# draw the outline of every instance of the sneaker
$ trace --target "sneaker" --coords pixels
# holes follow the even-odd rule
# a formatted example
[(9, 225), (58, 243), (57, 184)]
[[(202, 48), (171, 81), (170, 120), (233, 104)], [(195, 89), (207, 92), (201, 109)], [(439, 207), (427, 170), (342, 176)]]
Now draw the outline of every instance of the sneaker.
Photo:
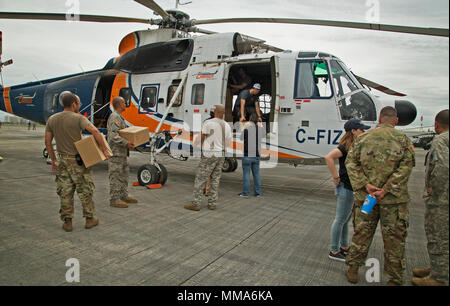
[(343, 262), (345, 262), (346, 257), (345, 256), (342, 252), (339, 251), (338, 253), (334, 254), (330, 251), (329, 256), (327, 256), (331, 259)]
[(340, 252), (344, 254), (345, 257), (348, 253), (349, 251), (349, 249), (346, 250), (341, 247), (340, 248)]
[(261, 196), (262, 195), (258, 194), (253, 195), (258, 198), (261, 197)]
[(238, 195), (241, 197), (248, 198), (249, 196), (248, 195), (244, 195), (241, 193)]

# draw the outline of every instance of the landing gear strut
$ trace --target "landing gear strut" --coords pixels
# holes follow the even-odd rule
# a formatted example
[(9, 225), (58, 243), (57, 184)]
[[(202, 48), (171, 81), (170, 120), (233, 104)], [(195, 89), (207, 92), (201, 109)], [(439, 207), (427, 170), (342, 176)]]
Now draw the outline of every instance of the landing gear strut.
[[(159, 184), (164, 185), (168, 178), (168, 172), (166, 168), (161, 164), (156, 161), (155, 156), (166, 148), (167, 148), (172, 140), (171, 134), (180, 134), (180, 132), (170, 133), (171, 132), (162, 131), (162, 132), (152, 135), (152, 138), (150, 142), (150, 163), (145, 164), (138, 169), (137, 175), (138, 181), (140, 185), (145, 186), (152, 184)], [(163, 139), (165, 144), (159, 148), (160, 144)]]

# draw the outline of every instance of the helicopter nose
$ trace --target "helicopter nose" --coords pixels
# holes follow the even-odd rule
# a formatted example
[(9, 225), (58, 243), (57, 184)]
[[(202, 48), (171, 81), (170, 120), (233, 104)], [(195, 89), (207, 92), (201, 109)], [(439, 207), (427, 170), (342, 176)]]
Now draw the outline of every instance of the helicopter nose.
[(414, 104), (409, 101), (405, 100), (396, 100), (395, 103), (395, 108), (397, 111), (397, 115), (399, 120), (398, 125), (400, 126), (404, 126), (408, 125), (414, 121), (417, 115), (417, 110)]

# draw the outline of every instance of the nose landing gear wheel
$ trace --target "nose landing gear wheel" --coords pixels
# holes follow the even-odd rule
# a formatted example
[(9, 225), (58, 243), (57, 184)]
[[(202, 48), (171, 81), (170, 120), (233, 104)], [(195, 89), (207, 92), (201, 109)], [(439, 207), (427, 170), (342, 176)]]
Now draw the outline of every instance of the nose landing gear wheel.
[(151, 184), (155, 184), (159, 183), (160, 177), (158, 169), (154, 166), (149, 164), (144, 164), (146, 165), (141, 166), (138, 170), (137, 176), (139, 184), (143, 186), (149, 185)]

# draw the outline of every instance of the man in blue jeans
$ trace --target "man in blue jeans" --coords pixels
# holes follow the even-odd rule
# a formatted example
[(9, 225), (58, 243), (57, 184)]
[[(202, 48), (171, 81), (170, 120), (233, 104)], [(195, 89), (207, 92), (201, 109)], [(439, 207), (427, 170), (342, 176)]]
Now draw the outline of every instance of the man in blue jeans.
[(246, 123), (240, 137), (244, 142), (244, 152), (242, 160), (243, 174), (243, 189), (239, 196), (244, 197), (248, 197), (250, 192), (250, 170), (252, 170), (254, 186), (254, 195), (258, 197), (261, 195), (260, 170), (260, 165), (261, 143), (262, 139), (266, 137), (266, 132), (264, 127), (259, 123), (257, 114), (253, 113), (250, 116), (250, 121)]

